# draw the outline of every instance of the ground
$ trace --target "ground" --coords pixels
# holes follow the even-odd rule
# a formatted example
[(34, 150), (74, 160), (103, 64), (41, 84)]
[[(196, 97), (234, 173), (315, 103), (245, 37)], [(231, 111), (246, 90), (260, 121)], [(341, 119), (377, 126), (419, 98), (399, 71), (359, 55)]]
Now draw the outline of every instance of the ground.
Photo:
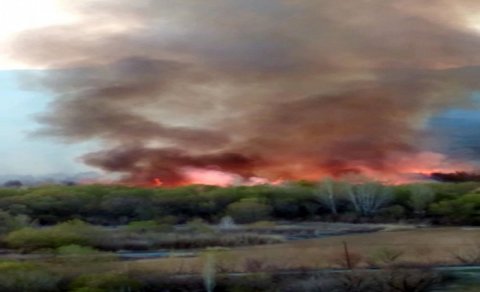
[[(339, 261), (343, 260), (343, 242), (347, 243), (351, 257), (360, 258), (359, 266), (364, 266), (375, 260), (376, 254), (387, 249), (393, 252), (402, 253), (395, 263), (403, 263), (425, 265), (448, 265), (461, 264), (456, 255), (473, 256), (480, 252), (480, 228), (444, 227), (446, 228), (423, 228), (400, 231), (385, 231), (373, 233), (346, 235), (324, 238), (293, 241), (281, 244), (244, 247), (215, 251), (217, 262), (221, 269), (238, 272), (248, 271), (250, 265), (256, 262), (259, 268), (266, 268), (294, 269), (329, 268), (340, 267)], [(135, 261), (127, 263), (129, 269), (181, 273), (201, 272), (203, 265), (203, 256), (180, 258), (167, 258)]]

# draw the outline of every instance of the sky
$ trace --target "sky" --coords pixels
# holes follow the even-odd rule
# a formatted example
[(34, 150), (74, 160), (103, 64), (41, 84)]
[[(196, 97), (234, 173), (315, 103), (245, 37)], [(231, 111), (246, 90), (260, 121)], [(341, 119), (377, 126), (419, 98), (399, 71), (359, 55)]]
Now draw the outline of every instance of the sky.
[(46, 109), (52, 99), (49, 95), (39, 91), (31, 91), (23, 88), (19, 81), (21, 75), (27, 72), (23, 70), (0, 70), (1, 93), (0, 122), (0, 132), (2, 139), (0, 146), (0, 152), (3, 156), (0, 166), (0, 175), (46, 175), (59, 173), (74, 174), (93, 170), (76, 162), (74, 158), (88, 148), (84, 145), (69, 145), (53, 142), (48, 139), (33, 137), (33, 133), (38, 126), (34, 119), (35, 115)]
[(69, 174), (75, 174), (79, 172), (92, 171), (92, 169), (76, 162), (74, 158), (88, 148), (84, 145), (68, 145), (43, 138), (34, 138), (32, 134), (38, 126), (34, 119), (35, 115), (46, 109), (52, 98), (48, 93), (38, 90), (30, 89), (23, 85), (22, 78), (25, 74), (34, 73), (39, 69), (8, 57), (7, 48), (10, 40), (18, 33), (22, 31), (71, 21), (74, 17), (60, 7), (55, 0), (42, 0), (39, 6), (38, 1), (26, 0), (14, 1), (2, 0), (0, 12), (0, 135), (2, 142), (0, 146), (0, 151), (3, 157), (0, 163), (0, 175), (27, 175), (40, 176), (60, 173)]
[(419, 1), (357, 0), (353, 1), (263, 0), (255, 1), (89, 0), (70, 1), (62, 0), (2, 0), (0, 14), (0, 152), (5, 157), (0, 162), (0, 174), (40, 175), (91, 171), (119, 175), (121, 182), (137, 184), (155, 183), (169, 185), (192, 183), (226, 184), (237, 183), (251, 184), (296, 179), (318, 180), (326, 176), (340, 177), (351, 174), (361, 174), (388, 181), (397, 181), (430, 172), (475, 171), (480, 163), (479, 106), (480, 38), (480, 2), (472, 0), (434, 0), (435, 5)]

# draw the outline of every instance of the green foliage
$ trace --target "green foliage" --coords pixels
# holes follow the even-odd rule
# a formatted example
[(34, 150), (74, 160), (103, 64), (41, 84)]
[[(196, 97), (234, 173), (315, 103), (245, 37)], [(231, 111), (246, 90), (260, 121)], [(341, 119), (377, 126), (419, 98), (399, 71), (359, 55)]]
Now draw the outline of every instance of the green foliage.
[(382, 209), (380, 210), (380, 214), (381, 218), (388, 220), (399, 220), (403, 218), (405, 218), (406, 211), (404, 207), (400, 205), (394, 205)]
[(199, 218), (196, 218), (196, 219), (189, 221), (185, 226), (187, 230), (187, 231), (195, 233), (212, 233), (214, 230), (203, 220)]
[(461, 224), (472, 224), (476, 225), (480, 224), (480, 193), (473, 193), (471, 194), (467, 194), (455, 199), (450, 200), (446, 200), (436, 203), (432, 204), (431, 208), (431, 212), (437, 216), (446, 217), (451, 222)]
[(79, 264), (87, 262), (99, 262), (112, 261), (117, 259), (117, 257), (114, 253), (103, 252), (88, 246), (84, 246), (73, 244), (69, 245), (63, 246), (56, 248), (55, 252), (57, 256), (52, 260), (57, 263), (61, 263), (66, 265), (73, 264)]
[(242, 223), (247, 223), (270, 219), (269, 218), (272, 211), (271, 206), (260, 202), (256, 199), (242, 199), (241, 201), (230, 204), (227, 209), (227, 214), (233, 218), (235, 222)]
[(430, 186), (423, 184), (415, 184), (410, 187), (411, 196), (410, 197), (409, 204), (415, 212), (416, 214), (423, 215), (428, 207), (435, 199), (435, 194)]
[(404, 253), (404, 251), (402, 250), (397, 249), (393, 248), (383, 247), (373, 252), (370, 256), (370, 260), (375, 264), (392, 264), (399, 260), (399, 259)]
[(91, 247), (78, 245), (74, 244), (69, 244), (71, 245), (61, 246), (56, 249), (56, 253), (60, 255), (68, 255), (83, 256), (87, 256), (99, 254), (99, 251)]
[(88, 245), (98, 237), (98, 231), (95, 227), (78, 220), (73, 220), (52, 227), (48, 227), (39, 229), (28, 227), (15, 231), (11, 232), (5, 239), (9, 246), (16, 248), (21, 248), (29, 250), (48, 248), (57, 248), (63, 246), (72, 244), (83, 245)]
[(5, 198), (9, 197), (20, 196), (28, 192), (30, 190), (25, 189), (13, 188), (0, 188), (0, 198)]
[(48, 271), (41, 267), (30, 263), (14, 262), (0, 262), (0, 291), (8, 292), (25, 291), (37, 292), (58, 291), (58, 287), (61, 279), (61, 277)]
[(252, 223), (248, 225), (249, 228), (258, 229), (268, 229), (273, 228), (276, 226), (275, 222), (271, 221), (266, 221), (267, 220), (263, 221), (259, 221)]
[[(234, 218), (236, 223), (249, 223), (261, 220), (298, 220), (313, 219), (354, 221), (359, 220), (397, 220), (401, 219), (430, 220), (437, 222), (456, 224), (478, 224), (476, 217), (460, 198), (475, 193), (480, 186), (479, 182), (414, 184), (394, 186), (385, 186), (380, 194), (370, 188), (361, 188), (372, 184), (366, 183), (350, 188), (352, 192), (347, 193), (346, 183), (335, 182), (333, 201), (319, 200), (317, 183), (309, 182), (295, 182), (279, 186), (263, 185), (253, 186), (217, 187), (196, 185), (171, 188), (143, 188), (122, 186), (90, 185), (68, 186), (46, 186), (31, 188), (0, 188), (0, 209), (8, 214), (0, 213), (0, 221), (6, 222), (0, 232), (8, 232), (23, 225), (12, 224), (22, 217), (15, 217), (21, 215), (42, 226), (58, 224), (67, 221), (77, 219), (96, 225), (129, 225), (131, 232), (141, 232), (151, 230), (168, 229), (168, 225), (186, 223), (198, 217), (208, 222), (217, 222), (222, 216), (229, 215)], [(470, 215), (457, 220), (455, 213), (464, 207)], [(374, 207), (366, 205), (370, 202), (375, 202)], [(153, 223), (158, 221), (158, 226)]]
[(143, 221), (133, 221), (129, 223), (126, 227), (128, 231), (135, 232), (145, 233), (148, 232), (168, 232), (173, 231), (173, 227), (172, 225), (164, 224), (160, 224), (157, 222), (153, 220), (147, 220)]
[(0, 234), (4, 234), (20, 228), (28, 226), (29, 220), (29, 218), (25, 215), (19, 215), (13, 216), (10, 214), (6, 212), (2, 211), (0, 211)]
[(81, 291), (92, 291), (117, 292), (129, 291), (133, 292), (137, 291), (141, 291), (142, 286), (141, 282), (130, 278), (126, 275), (118, 273), (105, 273), (103, 274), (87, 275), (83, 275), (74, 280), (71, 286), (72, 291), (78, 292)]

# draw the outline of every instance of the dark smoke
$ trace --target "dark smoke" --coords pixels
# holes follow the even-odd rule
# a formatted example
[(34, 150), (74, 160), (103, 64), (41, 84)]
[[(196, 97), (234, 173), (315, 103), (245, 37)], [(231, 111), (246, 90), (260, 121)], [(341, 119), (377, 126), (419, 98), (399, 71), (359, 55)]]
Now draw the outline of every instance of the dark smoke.
[(118, 147), (112, 150), (89, 154), (84, 157), (86, 163), (100, 168), (107, 171), (128, 173), (130, 174), (125, 180), (126, 183), (144, 184), (152, 181), (156, 178), (161, 178), (162, 183), (166, 185), (174, 185), (180, 183), (187, 183), (182, 175), (182, 169), (186, 167), (194, 167), (210, 169), (227, 169), (245, 177), (250, 177), (254, 175), (254, 170), (256, 166), (260, 166), (261, 161), (244, 156), (240, 154), (223, 152), (218, 154), (193, 155), (175, 148), (170, 149), (166, 148), (157, 149), (137, 147)]
[(43, 126), (37, 134), (57, 137), (68, 142), (99, 140), (105, 149), (84, 156), (82, 161), (104, 170), (123, 173), (125, 182), (146, 183), (157, 177), (171, 184), (186, 182), (181, 170), (186, 167), (212, 168), (245, 176), (293, 179), (357, 173), (396, 174), (411, 170), (416, 163), (425, 168), (447, 166), (452, 162), (448, 152), (438, 153), (438, 161), (423, 162), (416, 158), (434, 150), (438, 139), (425, 127), (429, 117), (450, 107), (472, 107), (471, 92), (480, 89), (480, 36), (470, 23), (474, 16), (468, 11), (479, 11), (479, 1), (436, 1), (434, 6), (417, 0), (397, 1), (326, 1), (216, 1), (91, 0), (69, 6), (82, 17), (79, 23), (24, 32), (12, 44), (12, 53), (22, 61), (51, 68), (38, 80), (38, 84), (56, 95), (55, 103), (37, 119)]
[(480, 173), (472, 173), (460, 171), (449, 173), (445, 173), (435, 172), (430, 174), (429, 176), (431, 179), (443, 182), (463, 182), (476, 181), (480, 181)]

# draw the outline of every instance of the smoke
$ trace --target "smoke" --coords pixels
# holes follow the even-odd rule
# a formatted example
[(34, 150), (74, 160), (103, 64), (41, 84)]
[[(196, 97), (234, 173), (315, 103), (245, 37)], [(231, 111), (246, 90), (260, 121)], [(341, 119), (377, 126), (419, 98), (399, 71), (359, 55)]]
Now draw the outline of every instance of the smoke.
[(460, 171), (456, 171), (458, 172), (448, 173), (434, 172), (429, 175), (429, 178), (435, 180), (443, 182), (454, 182), (456, 183), (463, 182), (480, 181), (480, 174), (476, 173), (472, 173)]
[[(87, 164), (108, 171), (124, 174), (122, 181), (141, 184), (159, 178), (167, 184), (188, 183), (204, 169), (206, 174), (228, 180), (255, 178), (278, 179), (316, 179), (324, 175), (336, 176), (351, 172), (390, 177), (420, 169), (444, 171), (461, 163), (446, 152), (438, 153), (436, 145), (441, 140), (430, 133), (427, 124), (430, 117), (449, 108), (473, 107), (471, 93), (479, 89), (480, 65), (480, 40), (473, 11), (479, 11), (479, 1), (435, 1), (435, 6), (413, 0), (403, 1), (364, 0), (356, 1), (233, 1), (217, 1), (90, 0), (67, 4), (80, 17), (77, 23), (22, 32), (11, 45), (13, 56), (31, 64), (50, 68), (35, 79), (35, 85), (50, 91), (56, 98), (47, 111), (39, 115), (38, 120), (42, 126), (37, 135), (55, 137), (70, 143), (92, 140), (99, 141), (103, 148), (80, 158)], [(434, 155), (435, 159), (424, 161), (418, 158)]]

